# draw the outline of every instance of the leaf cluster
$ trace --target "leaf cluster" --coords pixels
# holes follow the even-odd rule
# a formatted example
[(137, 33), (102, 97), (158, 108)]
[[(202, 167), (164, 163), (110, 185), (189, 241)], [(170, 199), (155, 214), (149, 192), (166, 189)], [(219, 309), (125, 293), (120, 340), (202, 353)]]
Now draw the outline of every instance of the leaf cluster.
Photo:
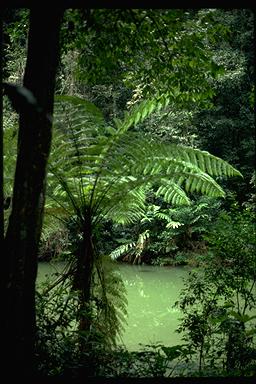
[(183, 337), (192, 350), (197, 352), (198, 371), (212, 369), (219, 373), (223, 368), (226, 374), (245, 375), (251, 375), (255, 362), (255, 306), (256, 302), (255, 289), (255, 228), (251, 214), (247, 212), (240, 213), (236, 211), (231, 215), (226, 213), (221, 215), (207, 237), (212, 251), (203, 269), (196, 272), (192, 272), (187, 279), (179, 300), (175, 305), (179, 306), (184, 314), (178, 331), (183, 333)]

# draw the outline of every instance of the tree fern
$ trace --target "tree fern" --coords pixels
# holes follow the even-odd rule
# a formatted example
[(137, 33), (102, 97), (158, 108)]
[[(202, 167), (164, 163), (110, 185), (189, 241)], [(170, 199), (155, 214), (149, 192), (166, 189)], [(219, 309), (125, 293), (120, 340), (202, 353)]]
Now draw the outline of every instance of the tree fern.
[[(178, 145), (156, 142), (145, 136), (129, 131), (130, 127), (148, 117), (153, 110), (163, 108), (169, 101), (164, 97), (157, 100), (145, 101), (135, 107), (122, 121), (115, 119), (115, 126), (105, 126), (101, 112), (94, 106), (85, 100), (76, 97), (66, 96), (56, 98), (54, 114), (54, 121), (55, 131), (49, 166), (48, 192), (47, 209), (55, 208), (58, 201), (64, 215), (76, 217), (77, 229), (86, 239), (85, 243), (89, 245), (93, 242), (89, 256), (97, 268), (101, 289), (105, 302), (105, 319), (111, 323), (115, 316), (106, 292), (106, 283), (97, 252), (97, 243), (95, 234), (100, 223), (105, 218), (109, 218), (123, 224), (131, 223), (143, 218), (147, 188), (155, 187), (157, 196), (162, 196), (165, 201), (173, 205), (190, 204), (189, 193), (196, 192), (215, 197), (225, 195), (223, 190), (213, 177), (233, 176), (242, 175), (228, 163), (204, 151)], [(134, 245), (129, 248), (134, 251), (135, 261), (139, 260), (141, 254), (147, 243), (149, 232), (141, 233)], [(179, 225), (169, 221), (170, 226)], [(80, 259), (80, 266), (83, 259), (82, 253)], [(126, 251), (124, 246), (119, 252)], [(85, 227), (92, 232), (85, 231)]]
[(62, 96), (56, 98), (54, 118), (55, 132), (50, 162), (50, 170), (48, 180), (48, 192), (55, 200), (59, 199), (63, 207), (68, 211), (68, 203), (72, 210), (78, 213), (81, 206), (89, 206), (94, 218), (97, 222), (107, 216), (121, 223), (131, 223), (143, 215), (143, 205), (145, 201), (145, 192), (149, 187), (157, 186), (156, 196), (161, 196), (170, 204), (177, 205), (190, 203), (189, 193), (194, 192), (205, 194), (214, 197), (226, 195), (223, 190), (213, 177), (242, 175), (228, 163), (204, 151), (179, 145), (156, 142), (144, 136), (129, 131), (130, 127), (149, 116), (155, 110), (163, 107), (169, 102), (166, 95), (161, 99), (144, 101), (125, 116), (124, 121), (116, 120), (116, 127), (105, 126), (102, 114), (95, 106), (87, 101), (76, 97)]
[[(105, 216), (122, 224), (130, 224), (142, 218), (144, 213), (146, 193), (147, 188), (156, 187), (156, 196), (161, 196), (167, 202), (173, 205), (190, 204), (189, 193), (198, 192), (212, 197), (225, 196), (224, 191), (213, 177), (242, 175), (236, 169), (226, 162), (204, 151), (179, 145), (156, 142), (144, 136), (129, 131), (130, 127), (149, 116), (154, 110), (164, 106), (169, 102), (164, 99), (144, 101), (125, 116), (123, 121), (115, 120), (116, 127), (105, 126), (101, 112), (91, 103), (76, 97), (61, 96), (56, 98), (54, 119), (55, 133), (50, 161), (50, 170), (48, 180), (48, 191), (53, 200), (53, 206), (57, 199), (64, 210), (68, 214), (74, 213), (82, 219), (84, 206), (89, 207), (95, 225), (99, 223)], [(47, 205), (51, 205), (48, 199)]]
[[(77, 189), (77, 195), (84, 195), (84, 188), (92, 189), (94, 202), (98, 199), (114, 202), (116, 196), (121, 202), (118, 188), (125, 196), (131, 189), (135, 189), (143, 185), (164, 184), (164, 187), (158, 190), (158, 194), (162, 193), (167, 202), (175, 204), (189, 204), (189, 198), (187, 193), (194, 191), (212, 196), (224, 196), (224, 192), (211, 176), (233, 176), (241, 174), (226, 162), (206, 152), (195, 149), (171, 144), (169, 145), (155, 142), (131, 133), (127, 131), (130, 125), (135, 122), (135, 116), (137, 112), (128, 120), (128, 116), (116, 129), (104, 130), (99, 112), (95, 117), (93, 127), (88, 122), (93, 121), (87, 117), (87, 108), (81, 108), (88, 103), (74, 98), (74, 104), (70, 96), (68, 99), (64, 99), (65, 108), (63, 114), (69, 113), (73, 108), (80, 117), (74, 123), (68, 118), (60, 118), (62, 110), (58, 101), (58, 114), (59, 122), (68, 122), (69, 132), (65, 138), (59, 138), (62, 145), (58, 145), (57, 158), (63, 158), (63, 153), (67, 154), (63, 160), (68, 160), (64, 166), (65, 176), (78, 181), (73, 183), (73, 190)], [(72, 104), (72, 109), (70, 105), (66, 109), (66, 103)]]

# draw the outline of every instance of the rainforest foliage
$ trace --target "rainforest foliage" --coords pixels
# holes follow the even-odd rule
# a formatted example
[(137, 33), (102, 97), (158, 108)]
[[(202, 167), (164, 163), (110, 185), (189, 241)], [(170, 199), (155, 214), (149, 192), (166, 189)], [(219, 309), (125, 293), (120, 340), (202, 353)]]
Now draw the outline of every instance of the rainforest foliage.
[[(3, 13), (2, 65), (3, 89), (3, 176), (4, 212), (3, 233), (5, 250), (12, 255), (2, 271), (7, 305), (18, 290), (29, 311), (35, 309), (32, 335), (24, 355), (34, 352), (33, 369), (43, 375), (129, 376), (216, 375), (255, 375), (255, 317), (251, 312), (255, 306), (255, 193), (254, 60), (253, 41), (254, 13), (249, 9), (70, 9), (52, 12), (52, 39), (39, 40), (38, 14), (32, 10), (6, 8)], [(141, 354), (118, 349), (116, 344), (125, 324), (127, 302), (124, 285), (116, 268), (119, 262), (165, 266), (188, 265), (198, 268), (189, 277), (177, 305), (184, 312), (179, 330), (184, 333), (184, 344), (173, 347), (161, 345), (147, 346)], [(54, 280), (48, 281), (30, 294), (28, 279), (34, 288), (38, 260), (65, 261), (66, 267)], [(28, 324), (23, 328), (16, 324), (20, 341), (29, 337)], [(9, 297), (8, 283), (14, 289)]]

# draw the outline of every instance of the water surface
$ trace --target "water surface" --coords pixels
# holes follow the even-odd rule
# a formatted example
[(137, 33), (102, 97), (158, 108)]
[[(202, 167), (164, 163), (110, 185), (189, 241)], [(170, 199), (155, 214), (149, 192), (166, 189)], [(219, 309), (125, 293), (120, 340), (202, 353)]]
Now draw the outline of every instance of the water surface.
[(140, 343), (146, 344), (159, 342), (168, 345), (173, 345), (178, 344), (181, 340), (181, 336), (174, 331), (178, 326), (181, 313), (178, 308), (173, 308), (174, 303), (178, 299), (180, 291), (183, 286), (183, 277), (187, 276), (189, 269), (184, 267), (170, 267), (142, 266), (120, 265), (120, 271), (122, 276), (127, 290), (128, 298), (128, 323), (123, 338), (123, 342), (128, 348), (133, 350), (138, 349)]
[[(128, 315), (124, 333), (122, 337), (122, 341), (129, 350), (138, 350), (141, 344), (160, 343), (171, 346), (181, 343), (181, 335), (175, 332), (179, 324), (179, 320), (181, 313), (178, 308), (173, 308), (174, 303), (178, 299), (180, 291), (183, 286), (183, 278), (187, 276), (188, 272), (192, 268), (184, 267), (175, 267), (139, 266), (124, 264), (119, 264), (119, 269), (127, 291), (128, 305)], [(46, 274), (57, 272), (63, 268), (63, 264), (39, 263), (38, 280), (41, 282)]]

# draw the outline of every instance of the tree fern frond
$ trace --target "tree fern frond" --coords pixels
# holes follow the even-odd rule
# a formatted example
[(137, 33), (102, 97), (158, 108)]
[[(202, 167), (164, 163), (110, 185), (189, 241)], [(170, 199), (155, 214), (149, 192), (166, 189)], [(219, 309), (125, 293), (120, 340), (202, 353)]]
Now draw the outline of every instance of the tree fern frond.
[(144, 248), (146, 242), (149, 238), (150, 235), (149, 230), (147, 230), (142, 233), (140, 233), (136, 244), (136, 248), (137, 252), (141, 253), (141, 252)]
[(227, 162), (213, 155), (206, 151), (201, 151), (201, 150), (184, 146), (178, 146), (179, 153), (183, 156), (188, 156), (190, 162), (200, 168), (203, 172), (207, 172), (210, 176), (227, 176), (229, 177), (234, 176), (238, 176), (242, 177), (242, 174), (240, 172)]
[[(82, 216), (80, 211), (81, 207), (80, 202), (81, 204), (81, 200), (77, 197), (79, 197), (73, 187), (74, 187), (74, 181), (72, 178), (72, 182), (71, 186), (67, 179), (60, 174), (54, 171), (54, 175), (58, 182), (56, 186), (51, 188), (52, 190), (47, 192), (49, 197), (54, 201), (58, 200), (58, 205), (61, 206), (68, 212), (68, 208), (64, 208), (68, 205), (68, 206), (72, 206), (73, 210), (77, 215), (78, 217)], [(68, 202), (67, 200), (68, 197)]]
[(166, 226), (166, 228), (170, 228), (175, 229), (185, 224), (179, 222), (173, 221), (172, 220), (168, 222)]
[(166, 220), (167, 222), (171, 221), (171, 218), (169, 217), (170, 216), (162, 212), (156, 212), (154, 216), (157, 218), (158, 218), (162, 220)]
[(171, 93), (167, 93), (160, 96), (156, 96), (155, 98), (151, 99), (144, 100), (134, 106), (129, 112), (125, 114), (125, 117), (123, 121), (115, 121), (119, 130), (123, 132), (127, 131), (132, 125), (136, 125), (143, 122), (148, 116), (152, 114), (154, 110), (158, 111), (158, 112), (162, 109), (167, 107), (171, 100)]
[[(144, 211), (139, 204), (134, 203), (133, 205), (126, 205), (122, 203), (123, 204), (120, 204), (114, 208), (114, 207), (108, 212), (108, 216), (111, 217), (114, 222), (124, 225), (128, 225), (140, 220), (144, 213)], [(126, 210), (125, 206), (129, 207)]]
[(178, 228), (178, 227), (183, 225), (184, 224), (176, 221), (173, 221), (170, 216), (162, 212), (156, 212), (155, 215), (155, 217), (163, 220), (167, 221), (166, 228)]
[[(69, 109), (69, 114), (73, 112), (77, 117), (77, 118), (81, 118), (85, 116), (87, 121), (91, 121), (95, 126), (101, 126), (105, 124), (103, 115), (100, 109), (98, 108), (92, 103), (87, 100), (75, 96), (63, 95), (56, 95), (55, 97), (54, 112), (54, 116), (57, 116), (57, 113), (59, 113), (65, 109)], [(79, 110), (79, 113), (76, 111)]]
[(188, 205), (190, 204), (190, 200), (184, 191), (184, 190), (180, 188), (177, 184), (171, 181), (172, 180), (166, 181), (164, 180), (156, 192), (156, 197), (162, 196), (166, 202), (170, 203), (174, 205)]
[(145, 188), (140, 186), (131, 190), (132, 183), (128, 181), (127, 186), (127, 191), (123, 191), (123, 196), (121, 192), (121, 194), (113, 188), (110, 195), (105, 197), (109, 202), (107, 204), (107, 216), (116, 222), (123, 225), (132, 223), (140, 219), (144, 215), (145, 209), (145, 205), (146, 193)]
[[(143, 217), (145, 198), (145, 194), (142, 190), (154, 185), (158, 185), (157, 196), (162, 196), (165, 201), (174, 205), (189, 204), (190, 200), (188, 194), (195, 192), (206, 194), (210, 196), (224, 196), (224, 192), (211, 176), (232, 176), (241, 175), (231, 165), (205, 151), (173, 144), (165, 144), (148, 139), (138, 133), (128, 132), (128, 128), (133, 124), (146, 118), (158, 105), (164, 107), (167, 95), (157, 101), (149, 100), (137, 105), (129, 114), (125, 114), (123, 122), (117, 121), (117, 129), (103, 126), (101, 114), (94, 116), (94, 110), (91, 104), (88, 112), (88, 103), (78, 98), (59, 98), (55, 109), (65, 122), (65, 112), (71, 113), (67, 117), (70, 130), (59, 130), (57, 135), (61, 145), (55, 147), (51, 162), (52, 169), (61, 166), (66, 178), (70, 192), (75, 193), (78, 200), (86, 200), (92, 207), (94, 213), (99, 213), (102, 217), (106, 214), (114, 220), (120, 223), (131, 223)], [(54, 190), (59, 193), (60, 189), (58, 187)], [(75, 127), (71, 123), (74, 117)], [(92, 123), (87, 123), (89, 116)], [(60, 163), (60, 157), (65, 163)], [(63, 185), (64, 191), (67, 186)], [(78, 112), (78, 116), (73, 112)]]
[(123, 244), (118, 247), (110, 253), (110, 255), (111, 259), (115, 260), (120, 257), (126, 254), (134, 248), (136, 244), (135, 242), (128, 242), (130, 243)]

